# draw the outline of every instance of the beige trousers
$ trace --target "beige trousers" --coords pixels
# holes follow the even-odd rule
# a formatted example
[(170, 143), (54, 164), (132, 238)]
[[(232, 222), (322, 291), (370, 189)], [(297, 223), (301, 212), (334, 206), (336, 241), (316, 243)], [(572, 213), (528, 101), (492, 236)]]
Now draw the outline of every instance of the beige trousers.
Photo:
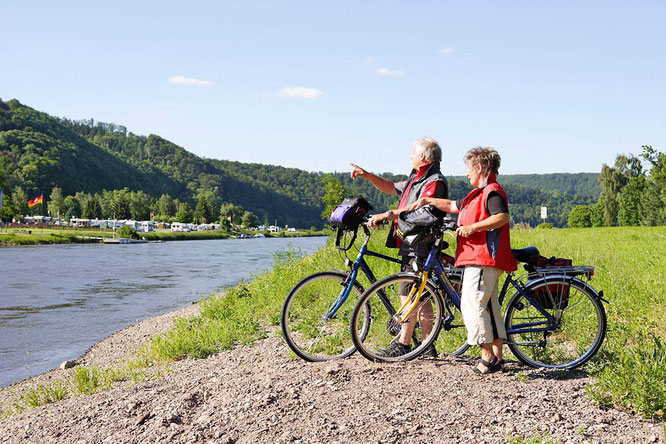
[(490, 343), (496, 339), (507, 337), (501, 314), (498, 297), (498, 282), (503, 270), (494, 267), (478, 266), (465, 266), (461, 297), (461, 310), (468, 335), (467, 340), (468, 344), (475, 345)]

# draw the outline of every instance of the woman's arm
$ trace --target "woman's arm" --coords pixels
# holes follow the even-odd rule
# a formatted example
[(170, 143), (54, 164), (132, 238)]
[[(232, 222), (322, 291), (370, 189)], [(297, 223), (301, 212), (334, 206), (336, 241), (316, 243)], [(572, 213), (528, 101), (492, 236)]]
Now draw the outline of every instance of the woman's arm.
[(498, 213), (478, 222), (468, 225), (458, 227), (457, 234), (463, 237), (468, 237), (472, 234), (479, 231), (487, 231), (501, 227), (508, 223), (510, 219), (509, 213)]
[(412, 204), (405, 208), (406, 211), (410, 211), (422, 207), (426, 205), (432, 205), (441, 210), (445, 212), (452, 213), (458, 213), (458, 207), (457, 209), (456, 201), (447, 199), (436, 198), (428, 197), (422, 197)]

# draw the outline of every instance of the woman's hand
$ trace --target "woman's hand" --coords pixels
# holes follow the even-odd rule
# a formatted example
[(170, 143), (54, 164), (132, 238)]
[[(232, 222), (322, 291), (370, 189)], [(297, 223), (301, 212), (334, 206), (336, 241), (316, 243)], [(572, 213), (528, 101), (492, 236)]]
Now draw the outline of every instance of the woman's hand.
[(420, 208), (426, 205), (430, 204), (429, 199), (430, 198), (425, 197), (421, 197), (423, 198), (420, 198), (412, 204), (408, 206), (407, 206), (405, 211), (412, 211), (416, 209)]
[(367, 226), (370, 228), (376, 228), (384, 222), (384, 221), (388, 220), (388, 213), (380, 213), (372, 216), (367, 222)]
[(478, 231), (474, 225), (474, 224), (470, 225), (464, 226), (459, 226), (456, 231), (457, 235), (461, 236), (462, 237), (468, 237), (470, 236), (477, 231)]

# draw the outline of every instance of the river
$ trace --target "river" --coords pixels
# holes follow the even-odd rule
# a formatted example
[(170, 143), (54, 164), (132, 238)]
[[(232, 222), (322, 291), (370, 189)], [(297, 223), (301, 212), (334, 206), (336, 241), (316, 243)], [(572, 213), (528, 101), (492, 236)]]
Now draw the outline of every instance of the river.
[(56, 367), (63, 361), (78, 358), (91, 346), (114, 332), (144, 319), (174, 310), (233, 284), (271, 266), (274, 252), (294, 248), (306, 254), (316, 251), (327, 241), (325, 237), (306, 238), (277, 238), (180, 241), (125, 245), (64, 245), (6, 248), (0, 248), (0, 388), (7, 385)]

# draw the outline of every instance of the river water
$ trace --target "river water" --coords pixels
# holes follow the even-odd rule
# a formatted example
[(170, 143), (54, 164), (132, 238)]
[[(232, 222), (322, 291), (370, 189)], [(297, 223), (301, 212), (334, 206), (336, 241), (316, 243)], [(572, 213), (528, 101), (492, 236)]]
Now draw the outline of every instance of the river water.
[(279, 238), (181, 241), (125, 245), (64, 245), (6, 248), (0, 249), (0, 387), (4, 386), (56, 367), (65, 360), (78, 358), (91, 346), (114, 332), (144, 319), (174, 310), (233, 284), (271, 266), (274, 252), (295, 249), (305, 254), (317, 251), (326, 241), (325, 237), (285, 239)]

